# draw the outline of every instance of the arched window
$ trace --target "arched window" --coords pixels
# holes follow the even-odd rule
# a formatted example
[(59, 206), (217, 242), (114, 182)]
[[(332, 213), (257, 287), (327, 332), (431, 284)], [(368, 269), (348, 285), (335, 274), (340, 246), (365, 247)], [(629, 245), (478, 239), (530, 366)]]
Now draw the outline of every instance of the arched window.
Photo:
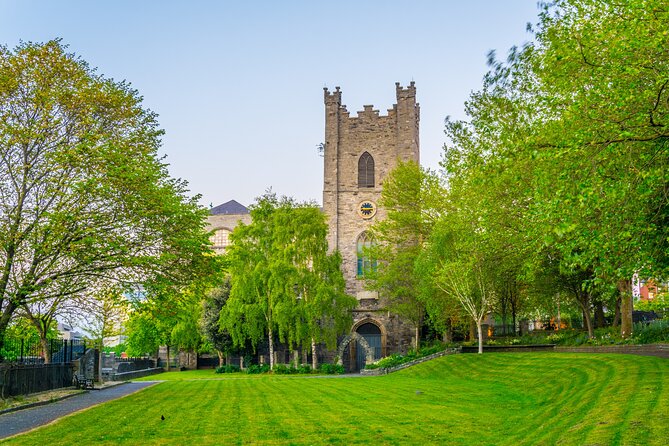
[(371, 258), (368, 251), (371, 247), (375, 245), (375, 242), (373, 238), (369, 233), (365, 231), (358, 236), (357, 243), (357, 277), (364, 277), (366, 273), (376, 270), (377, 263), (375, 259)]
[(358, 167), (358, 188), (367, 188), (374, 187), (375, 183), (374, 180), (374, 159), (368, 152), (364, 152), (361, 156), (359, 160)]
[(217, 250), (221, 250), (226, 248), (229, 244), (229, 237), (230, 231), (226, 229), (217, 229), (211, 237), (211, 241), (213, 245), (213, 249)]

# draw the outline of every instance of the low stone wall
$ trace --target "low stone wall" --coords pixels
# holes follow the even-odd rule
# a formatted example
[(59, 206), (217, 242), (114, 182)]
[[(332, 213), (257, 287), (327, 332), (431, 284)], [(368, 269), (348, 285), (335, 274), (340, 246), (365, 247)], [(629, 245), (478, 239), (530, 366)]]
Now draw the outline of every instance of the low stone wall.
[(669, 344), (648, 344), (644, 345), (618, 345), (596, 346), (564, 347), (556, 347), (555, 352), (579, 353), (606, 353), (629, 354), (648, 356), (655, 356), (669, 359)]
[[(492, 353), (497, 352), (531, 352), (554, 351), (556, 346), (553, 344), (539, 344), (535, 345), (519, 345), (497, 346), (483, 346), (483, 352), (488, 352)], [(478, 353), (478, 346), (462, 346), (462, 353)]]
[(161, 367), (155, 367), (157, 368), (152, 368), (141, 370), (132, 371), (112, 374), (110, 376), (110, 380), (115, 381), (123, 381), (130, 380), (142, 377), (164, 372), (164, 369)]
[(399, 365), (395, 367), (388, 368), (366, 369), (362, 369), (360, 372), (361, 375), (366, 376), (376, 376), (388, 374), (394, 372), (440, 357), (448, 355), (456, 354), (461, 352), (461, 347), (456, 348), (450, 348), (440, 352), (434, 353), (434, 354), (419, 358), (409, 362)]

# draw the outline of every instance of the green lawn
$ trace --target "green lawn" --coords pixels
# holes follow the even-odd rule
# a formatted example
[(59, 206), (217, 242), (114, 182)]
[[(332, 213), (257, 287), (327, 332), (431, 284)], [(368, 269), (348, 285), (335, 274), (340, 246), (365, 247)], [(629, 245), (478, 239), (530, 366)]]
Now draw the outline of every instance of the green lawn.
[(66, 418), (54, 424), (11, 440), (6, 444), (128, 444), (194, 444), (199, 445), (260, 444), (518, 444), (613, 445), (617, 444), (666, 445), (669, 438), (669, 361), (659, 358), (619, 355), (490, 353), (482, 355), (457, 355), (440, 358), (384, 377), (348, 378), (322, 378), (298, 376), (265, 376), (248, 378), (244, 375), (215, 375), (211, 371), (181, 372), (157, 375), (151, 378), (169, 380), (136, 394)]

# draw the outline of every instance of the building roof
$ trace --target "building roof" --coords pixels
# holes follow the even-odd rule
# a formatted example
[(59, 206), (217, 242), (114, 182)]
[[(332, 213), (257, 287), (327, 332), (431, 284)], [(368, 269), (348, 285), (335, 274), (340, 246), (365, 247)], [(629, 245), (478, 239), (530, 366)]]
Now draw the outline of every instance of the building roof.
[(210, 209), (210, 215), (233, 215), (248, 214), (249, 211), (246, 207), (234, 200), (231, 200), (227, 202), (217, 206)]

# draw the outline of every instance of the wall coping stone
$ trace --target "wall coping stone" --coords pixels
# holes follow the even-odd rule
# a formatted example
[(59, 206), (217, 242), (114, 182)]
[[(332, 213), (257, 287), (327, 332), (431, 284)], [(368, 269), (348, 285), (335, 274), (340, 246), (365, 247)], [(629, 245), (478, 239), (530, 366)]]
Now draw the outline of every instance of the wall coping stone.
[(112, 374), (110, 376), (110, 380), (115, 381), (122, 381), (129, 380), (155, 374), (165, 372), (164, 368), (159, 367), (152, 368)]

